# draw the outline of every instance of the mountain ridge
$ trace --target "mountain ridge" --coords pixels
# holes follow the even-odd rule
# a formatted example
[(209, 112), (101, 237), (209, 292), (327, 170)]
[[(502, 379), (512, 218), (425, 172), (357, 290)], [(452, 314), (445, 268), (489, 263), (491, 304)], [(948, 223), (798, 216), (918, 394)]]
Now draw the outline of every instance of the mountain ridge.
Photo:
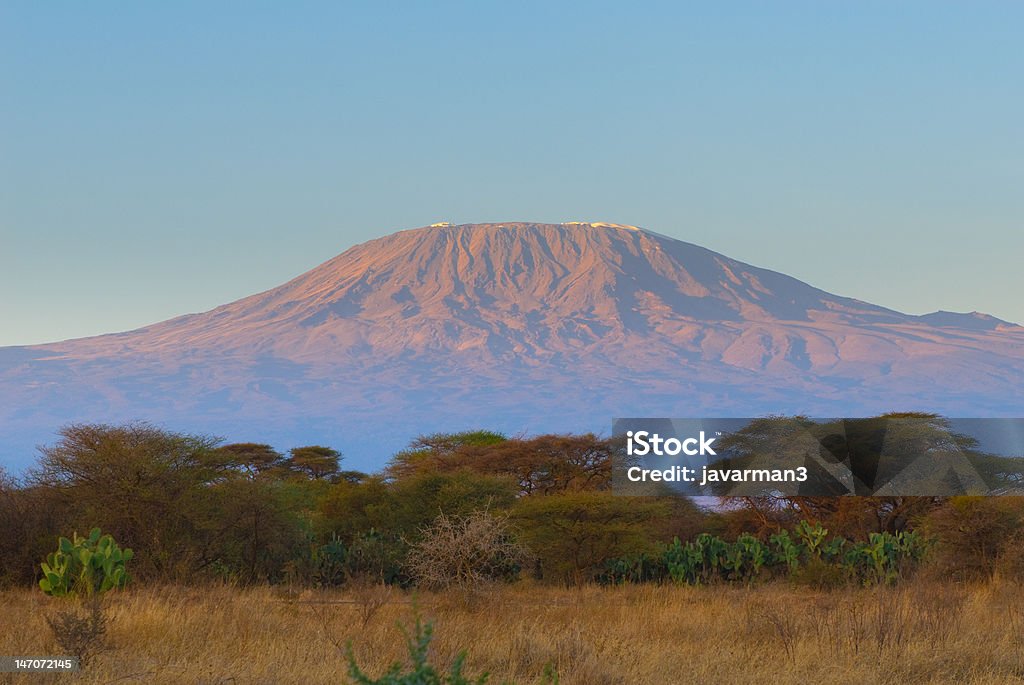
[(250, 428), (295, 440), (303, 430), (337, 440), (381, 426), (391, 432), (396, 415), (410, 419), (403, 441), (422, 430), (480, 426), (511, 429), (602, 430), (615, 415), (755, 415), (786, 412), (853, 414), (903, 408), (966, 414), (1020, 412), (1024, 405), (1024, 328), (984, 314), (943, 312), (916, 316), (824, 291), (787, 275), (753, 266), (707, 249), (632, 226), (594, 222), (551, 223), (505, 222), (432, 226), (406, 230), (359, 244), (281, 285), (204, 312), (188, 314), (127, 332), (0, 350), (0, 417), (10, 433), (39, 435), (71, 420), (153, 419), (248, 439)]

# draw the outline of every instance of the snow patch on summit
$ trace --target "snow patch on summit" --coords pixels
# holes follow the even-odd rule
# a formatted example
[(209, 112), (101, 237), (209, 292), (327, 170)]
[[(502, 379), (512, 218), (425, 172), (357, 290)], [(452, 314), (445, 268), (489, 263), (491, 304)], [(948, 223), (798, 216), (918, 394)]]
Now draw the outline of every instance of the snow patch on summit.
[(612, 224), (601, 221), (568, 221), (564, 224), (567, 226), (589, 226), (592, 228), (615, 228), (621, 231), (642, 231), (643, 229), (638, 226), (631, 226), (628, 224)]
[(588, 226), (594, 228), (608, 228), (633, 231), (641, 231), (642, 229), (637, 226), (603, 222), (593, 222), (571, 221), (569, 222), (564, 222), (564, 225), (579, 226)]

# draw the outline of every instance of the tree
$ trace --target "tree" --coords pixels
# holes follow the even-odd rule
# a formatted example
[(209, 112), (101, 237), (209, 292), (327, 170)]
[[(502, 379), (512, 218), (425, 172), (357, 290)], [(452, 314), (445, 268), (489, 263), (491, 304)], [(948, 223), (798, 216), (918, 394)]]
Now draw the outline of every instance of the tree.
[(289, 468), (296, 472), (300, 473), (313, 480), (327, 479), (337, 475), (340, 471), (340, 461), (342, 457), (341, 453), (331, 448), (322, 446), (306, 446), (291, 449), (287, 464)]
[(407, 450), (395, 455), (388, 468), (389, 475), (398, 479), (424, 473), (452, 472), (466, 470), (487, 475), (512, 478), (518, 484), (521, 495), (544, 494), (564, 491), (609, 489), (611, 480), (612, 457), (617, 445), (616, 441), (597, 438), (594, 434), (572, 435), (547, 434), (527, 439), (506, 439), (498, 434), (476, 431), (475, 433), (421, 437)]
[(395, 479), (403, 478), (423, 473), (450, 470), (451, 464), (458, 461), (458, 455), (464, 451), (474, 448), (483, 448), (501, 444), (509, 439), (503, 434), (485, 430), (476, 430), (454, 433), (437, 433), (417, 436), (407, 448), (394, 455), (387, 466), (386, 472), (389, 477)]
[(239, 470), (251, 478), (283, 469), (286, 465), (283, 455), (269, 445), (260, 443), (232, 443), (218, 448), (217, 452), (230, 466)]
[(5, 531), (0, 537), (0, 586), (8, 584), (30, 584), (37, 576), (37, 560), (45, 554), (52, 544), (55, 532), (65, 528), (69, 518), (69, 509), (66, 504), (42, 487), (21, 485), (0, 467), (0, 530)]
[(394, 482), (378, 477), (371, 477), (359, 483), (338, 482), (332, 485), (319, 504), (320, 536), (325, 539), (336, 533), (347, 543), (371, 529), (385, 535), (415, 540), (421, 530), (440, 514), (459, 516), (481, 509), (501, 510), (510, 507), (515, 498), (515, 486), (508, 480), (461, 471), (453, 473), (426, 473)]
[(587, 490), (607, 490), (610, 486), (614, 443), (589, 433), (581, 435), (546, 434), (529, 439), (508, 441), (492, 448), (467, 455), (466, 460), (485, 472), (508, 475), (514, 478), (525, 495)]
[(217, 438), (169, 432), (144, 423), (120, 425), (76, 424), (63, 428), (55, 445), (42, 448), (38, 467), (32, 477), (37, 486), (46, 489), (46, 496), (68, 508), (71, 527), (82, 529), (98, 526), (113, 534), (115, 538), (140, 552), (137, 571), (140, 576), (178, 574), (192, 567), (208, 539), (211, 486), (232, 477), (233, 469), (215, 449)]
[(540, 560), (542, 574), (548, 578), (579, 583), (593, 579), (608, 559), (652, 551), (656, 543), (652, 523), (667, 516), (668, 509), (664, 501), (630, 497), (618, 497), (608, 493), (580, 491), (544, 496), (522, 498), (517, 502), (512, 514), (522, 540)]
[(308, 546), (310, 535), (303, 513), (307, 508), (299, 483), (267, 478), (247, 479), (240, 478), (217, 486), (216, 498), (217, 510), (215, 517), (217, 543), (210, 547), (206, 555), (207, 566), (214, 564), (219, 572), (245, 583), (276, 581), (280, 579), (288, 561), (302, 555)]

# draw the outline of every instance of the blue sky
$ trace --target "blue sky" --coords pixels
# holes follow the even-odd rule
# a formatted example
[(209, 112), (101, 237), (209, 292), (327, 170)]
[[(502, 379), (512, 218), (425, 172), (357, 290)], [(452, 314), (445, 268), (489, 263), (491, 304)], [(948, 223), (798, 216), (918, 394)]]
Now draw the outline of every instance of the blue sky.
[(519, 3), (39, 3), (7, 0), (0, 13), (0, 345), (33, 343), (128, 329), (268, 289), (366, 239), (437, 221), (588, 220), (638, 224), (801, 279), (824, 289), (914, 313), (977, 309), (1024, 323), (1020, 261), (1024, 251), (1024, 52), (1020, 48), (1024, 4), (927, 2)]

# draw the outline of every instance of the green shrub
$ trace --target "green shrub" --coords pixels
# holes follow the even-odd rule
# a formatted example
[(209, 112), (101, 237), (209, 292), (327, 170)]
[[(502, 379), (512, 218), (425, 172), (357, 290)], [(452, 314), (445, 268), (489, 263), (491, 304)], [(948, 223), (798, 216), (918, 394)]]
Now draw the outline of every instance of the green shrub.
[(403, 571), (408, 551), (408, 544), (401, 539), (392, 535), (388, 535), (371, 528), (370, 530), (356, 537), (349, 546), (344, 560), (346, 580), (355, 579), (372, 582), (380, 582), (392, 585), (406, 585), (410, 581)]
[(414, 633), (410, 636), (406, 631), (406, 638), (409, 655), (409, 667), (406, 671), (401, 663), (394, 663), (380, 679), (371, 678), (361, 670), (356, 662), (350, 645), (347, 652), (349, 677), (359, 685), (472, 685), (483, 685), (487, 682), (488, 674), (484, 673), (473, 680), (463, 674), (466, 651), (460, 652), (456, 657), (447, 674), (442, 674), (428, 662), (428, 653), (433, 631), (432, 624), (424, 624), (417, 615)]
[(315, 587), (336, 587), (342, 585), (346, 578), (346, 564), (348, 557), (348, 551), (340, 539), (333, 535), (330, 541), (313, 549), (312, 560), (313, 567), (312, 580)]

